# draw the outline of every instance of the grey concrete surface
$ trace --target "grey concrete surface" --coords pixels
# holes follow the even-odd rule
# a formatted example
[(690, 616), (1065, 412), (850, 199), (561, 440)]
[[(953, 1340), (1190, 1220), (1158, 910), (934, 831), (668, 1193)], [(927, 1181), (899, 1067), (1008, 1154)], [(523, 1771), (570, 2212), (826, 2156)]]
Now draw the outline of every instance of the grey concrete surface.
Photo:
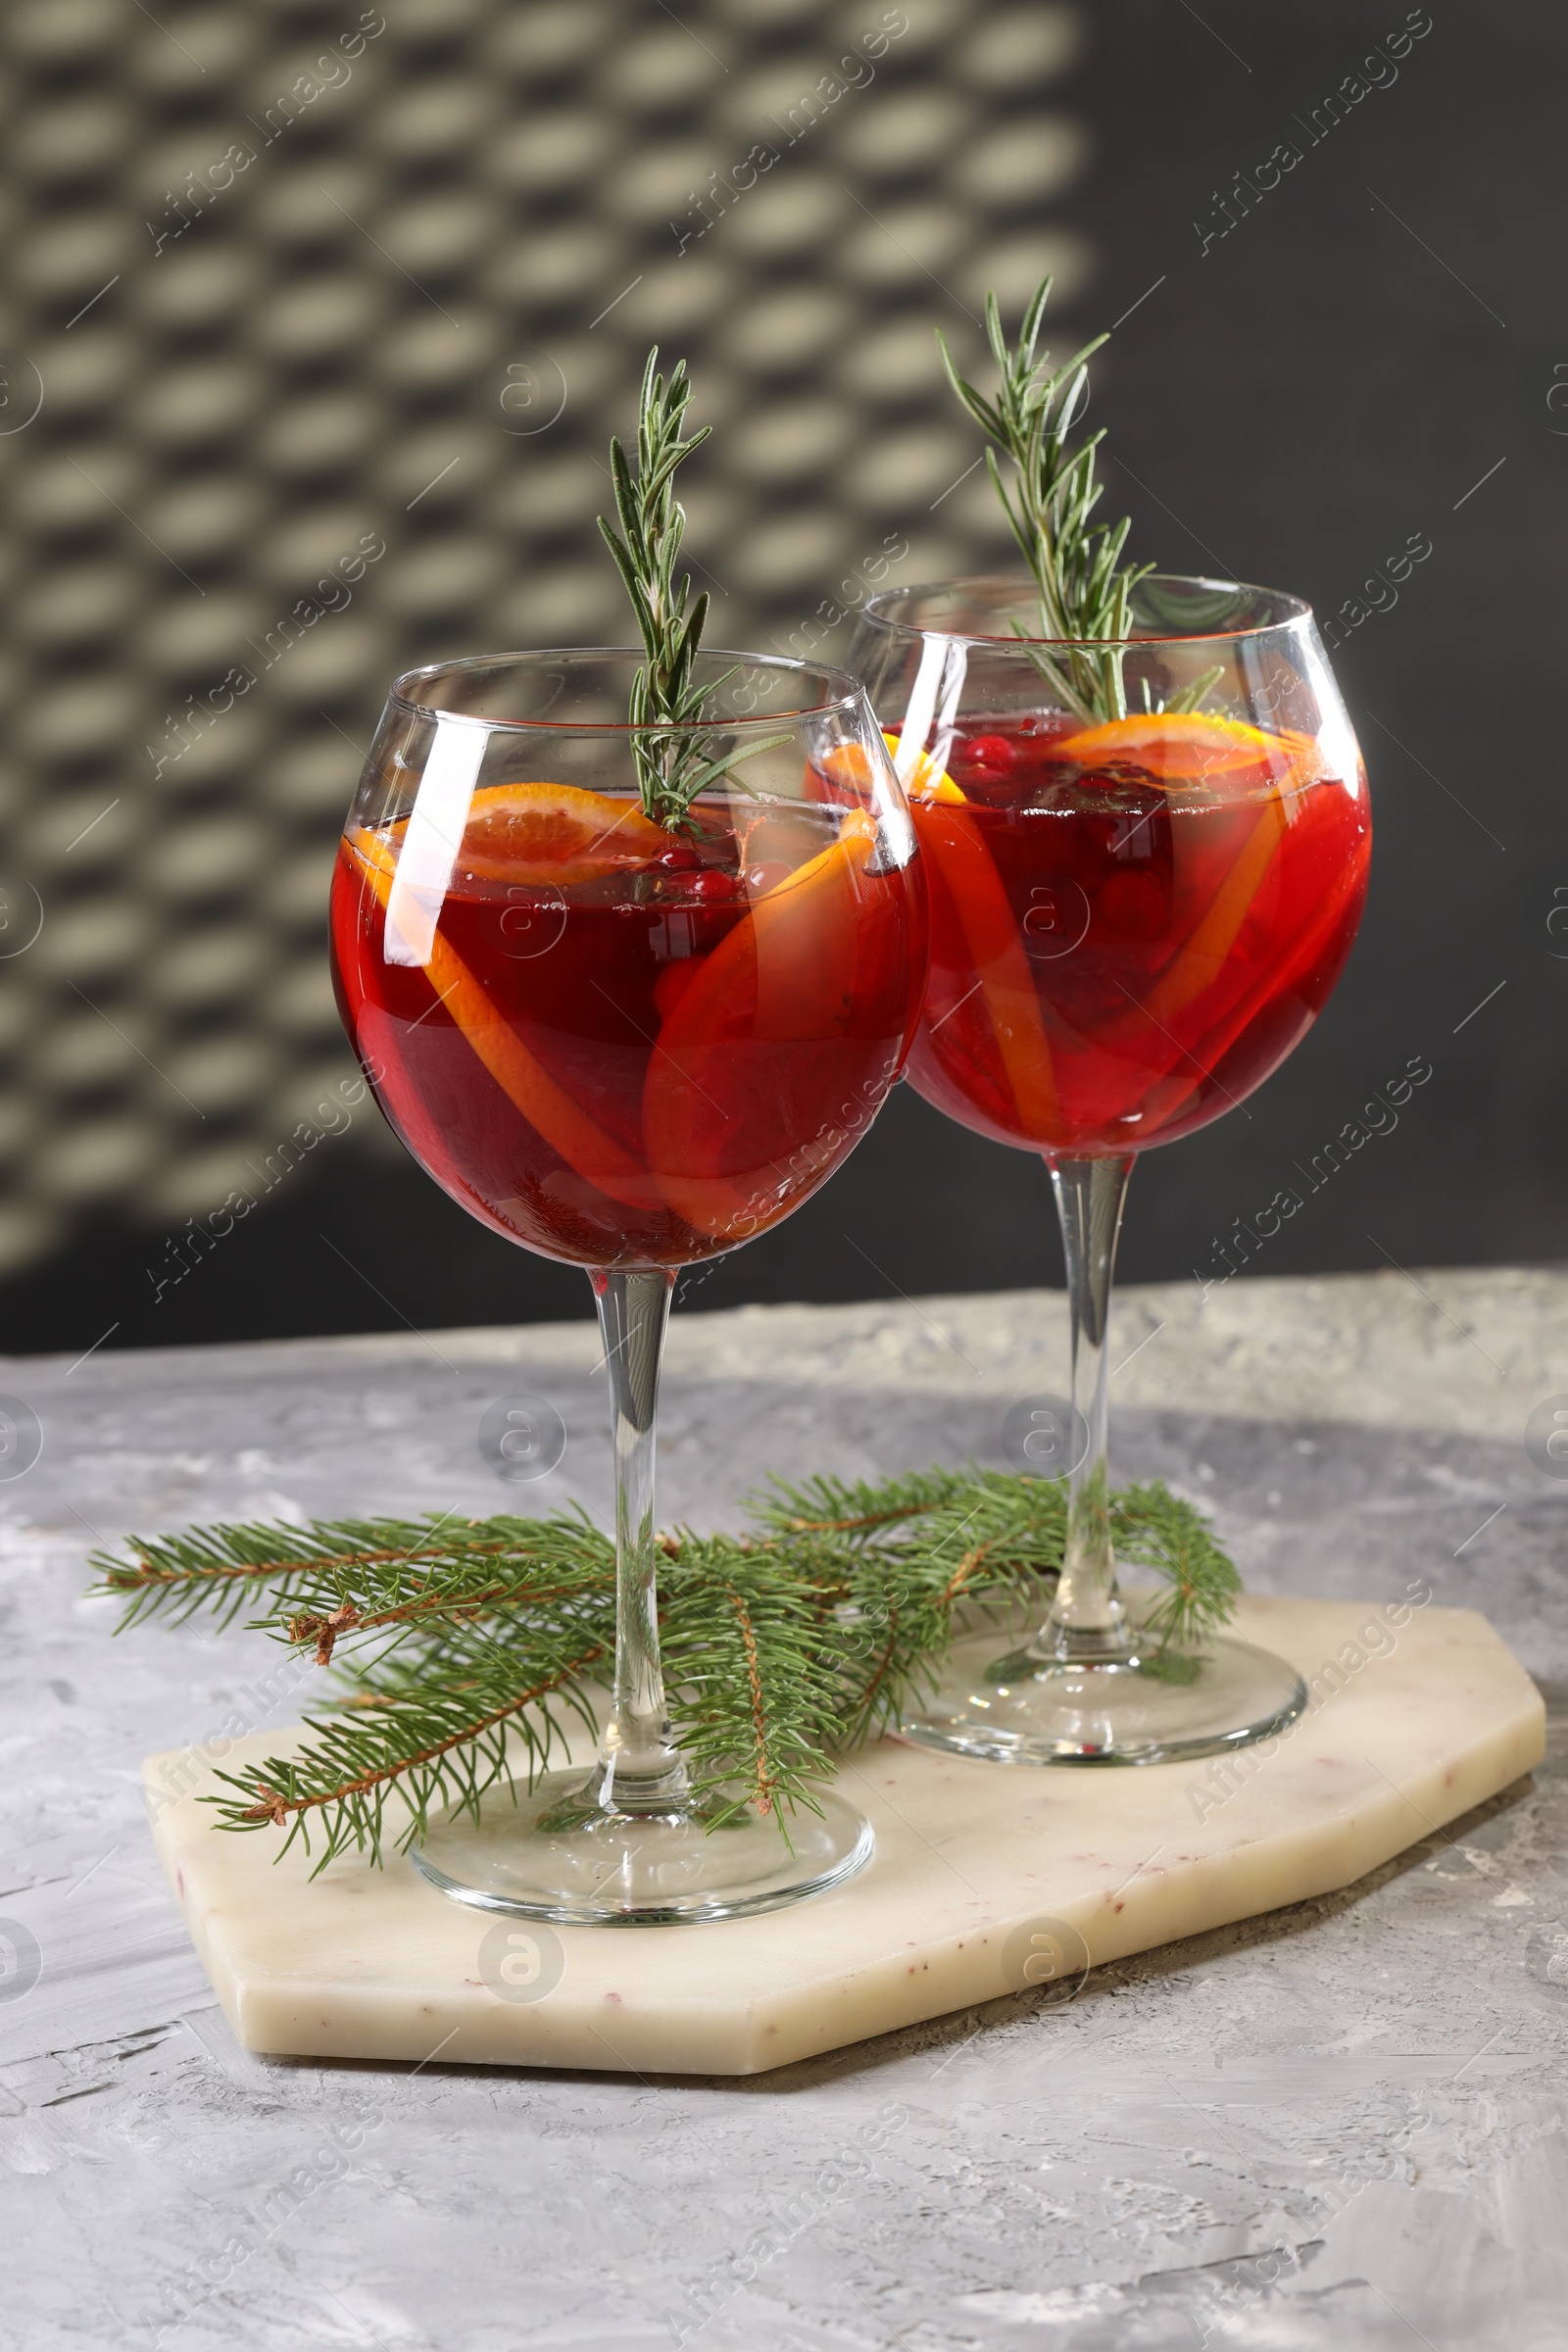
[[(1138, 2352), (1562, 2345), (1567, 2308), (1568, 1769), (1560, 1717), (1544, 1771), (1346, 1892), (1104, 1969), (1065, 2005), (1036, 1991), (761, 2079), (705, 2082), (261, 2060), (237, 2050), (159, 1881), (136, 1791), (140, 1756), (240, 1719), (253, 1728), (298, 1714), (307, 1686), (260, 1688), (280, 1657), (253, 1635), (147, 1627), (112, 1642), (113, 1607), (82, 1595), (92, 1544), (192, 1519), (415, 1507), (608, 1500), (602, 1379), (588, 1320), (573, 1326), (0, 1363), (0, 1387), (37, 1417), (42, 1453), (0, 1487), (5, 1858), (0, 1883), (0, 2341), (37, 2352), (166, 2344), (187, 2352), (378, 2345), (435, 2352), (700, 2345), (708, 2352)], [(1393, 1598), (1418, 1574), (1445, 1599), (1485, 1608), (1538, 1678), (1568, 1678), (1567, 1489), (1525, 1450), (1530, 1412), (1568, 1387), (1568, 1278), (1554, 1273), (1389, 1273), (1127, 1293), (1120, 1307), (1114, 1464), (1120, 1476), (1160, 1474), (1208, 1505), (1253, 1588)], [(1007, 1407), (1065, 1381), (1060, 1299), (1022, 1295), (686, 1318), (672, 1335), (662, 1463), (662, 1515), (713, 1523), (768, 1469), (890, 1469), (970, 1453), (998, 1462)], [(497, 1396), (550, 1396), (569, 1433), (561, 1468), (529, 1490), (503, 1487), (478, 1450), (478, 1419)]]

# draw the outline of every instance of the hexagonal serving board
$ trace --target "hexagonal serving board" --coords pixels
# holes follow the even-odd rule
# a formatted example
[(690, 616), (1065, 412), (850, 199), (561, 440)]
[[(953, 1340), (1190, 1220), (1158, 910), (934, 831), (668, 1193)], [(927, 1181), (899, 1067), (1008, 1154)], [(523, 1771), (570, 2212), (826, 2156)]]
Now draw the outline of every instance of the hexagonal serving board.
[[(274, 1866), (275, 1834), (232, 1835), (211, 1826), (212, 1766), (190, 1750), (149, 1758), (143, 1773), (159, 1849), (206, 1970), (242, 2045), (264, 2053), (705, 2075), (757, 2073), (1345, 1886), (1527, 1773), (1543, 1756), (1544, 1706), (1532, 1681), (1481, 1616), (1462, 1609), (1245, 1596), (1236, 1631), (1293, 1660), (1313, 1688), (1311, 1710), (1279, 1741), (1211, 1760), (1120, 1770), (1021, 1768), (950, 1758), (888, 1740), (849, 1760), (838, 1785), (871, 1816), (878, 1847), (869, 1867), (841, 1890), (767, 1915), (718, 1924), (647, 1930), (542, 1929), (463, 1906), (433, 1890), (403, 1858), (380, 1870), (345, 1858), (314, 1882), (298, 1848)], [(278, 1753), (290, 1735), (269, 1732), (233, 1743), (225, 1767)]]

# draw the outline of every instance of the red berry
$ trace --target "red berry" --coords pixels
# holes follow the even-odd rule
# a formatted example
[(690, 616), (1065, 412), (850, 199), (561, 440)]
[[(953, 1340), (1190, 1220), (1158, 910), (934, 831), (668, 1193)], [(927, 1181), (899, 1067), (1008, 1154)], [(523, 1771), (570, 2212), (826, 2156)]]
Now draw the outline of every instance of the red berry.
[(655, 862), (662, 870), (672, 872), (690, 871), (698, 867), (701, 862), (698, 853), (689, 843), (676, 842), (661, 854)]
[(738, 877), (725, 868), (710, 867), (698, 873), (689, 885), (689, 894), (701, 902), (711, 903), (733, 898), (736, 892)]
[(983, 734), (969, 740), (962, 748), (961, 758), (963, 765), (972, 771), (1006, 773), (1017, 762), (1017, 747), (1007, 739), (996, 734)]

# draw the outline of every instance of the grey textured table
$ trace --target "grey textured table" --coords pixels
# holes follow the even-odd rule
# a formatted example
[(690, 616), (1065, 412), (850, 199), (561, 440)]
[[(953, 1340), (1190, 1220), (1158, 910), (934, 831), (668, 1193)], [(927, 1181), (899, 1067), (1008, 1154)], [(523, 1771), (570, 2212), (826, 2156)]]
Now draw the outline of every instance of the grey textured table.
[[(717, 2082), (258, 2061), (238, 2050), (190, 1954), (140, 1820), (138, 1761), (152, 1747), (291, 1718), (302, 1696), (256, 1689), (279, 1654), (243, 1634), (147, 1627), (111, 1644), (109, 1604), (80, 1597), (92, 1543), (197, 1518), (514, 1503), (478, 1449), (479, 1417), (498, 1396), (548, 1395), (569, 1431), (564, 1460), (530, 1497), (606, 1508), (603, 1385), (588, 1318), (579, 1326), (0, 1364), (0, 1383), (38, 1416), (42, 1455), (0, 1489), (0, 1568), (6, 1602), (0, 2107), (7, 2270), (0, 2337), (34, 2352), (60, 2347), (558, 2347), (958, 2348), (1186, 2352), (1192, 2345), (1559, 2348), (1567, 2335), (1568, 1807), (1559, 1740), (1545, 1770), (1348, 1891), (1097, 1972), (1070, 2005), (1034, 1992), (763, 2078)], [(1419, 1573), (1442, 1599), (1483, 1607), (1544, 1682), (1568, 1670), (1567, 1490), (1526, 1454), (1530, 1411), (1568, 1387), (1568, 1279), (1552, 1273), (1387, 1276), (1128, 1292), (1117, 1324), (1117, 1473), (1162, 1475), (1208, 1505), (1254, 1588), (1393, 1598)], [(663, 1516), (714, 1522), (766, 1468), (885, 1470), (971, 1453), (997, 1461), (1007, 1407), (1064, 1380), (1060, 1299), (1026, 1294), (845, 1309), (776, 1309), (676, 1321), (662, 1459)]]

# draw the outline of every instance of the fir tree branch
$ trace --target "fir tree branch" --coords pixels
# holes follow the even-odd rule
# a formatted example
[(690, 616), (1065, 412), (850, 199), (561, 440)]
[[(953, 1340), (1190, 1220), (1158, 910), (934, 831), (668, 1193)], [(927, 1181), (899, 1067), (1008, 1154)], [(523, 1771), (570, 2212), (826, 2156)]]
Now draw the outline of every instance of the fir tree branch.
[(511, 1777), (516, 1760), (509, 1754), (509, 1734), (524, 1742), (529, 1784), (565, 1740), (555, 1703), (563, 1704), (592, 1732), (595, 1718), (581, 1691), (584, 1680), (608, 1655), (607, 1640), (579, 1627), (569, 1636), (557, 1628), (547, 1644), (551, 1663), (542, 1666), (538, 1636), (528, 1644), (528, 1672), (519, 1676), (520, 1657), (495, 1642), (447, 1684), (423, 1676), (406, 1691), (377, 1691), (379, 1707), (327, 1721), (306, 1718), (312, 1740), (295, 1758), (272, 1757), (241, 1774), (216, 1773), (236, 1794), (214, 1801), (220, 1824), (229, 1830), (287, 1829), (280, 1855), (297, 1839), (312, 1852), (312, 1816), (319, 1814), (318, 1873), (351, 1846), (380, 1859), (385, 1802), (395, 1788), (409, 1808), (409, 1820), (395, 1841), (401, 1851), (426, 1834), (431, 1808), (438, 1803), (477, 1816), (484, 1790)]
[[(484, 1794), (518, 1774), (530, 1783), (564, 1747), (569, 1718), (596, 1732), (596, 1691), (614, 1643), (614, 1545), (578, 1511), (555, 1516), (336, 1521), (304, 1527), (219, 1526), (128, 1544), (129, 1557), (100, 1554), (101, 1587), (127, 1601), (122, 1627), (159, 1610), (178, 1622), (204, 1609), (223, 1625), (249, 1601), (253, 1627), (330, 1663), (339, 1683), (330, 1717), (311, 1716), (301, 1753), (219, 1777), (232, 1793), (211, 1799), (226, 1829), (281, 1828), (325, 1864), (351, 1847), (380, 1859), (389, 1798), (400, 1796), (410, 1812), (397, 1846), (418, 1839), (438, 1803), (477, 1812)], [(750, 1802), (785, 1821), (834, 1770), (834, 1755), (896, 1722), (936, 1676), (959, 1616), (976, 1608), (1042, 1604), (1062, 1558), (1066, 1510), (1061, 1483), (970, 1468), (934, 1468), (886, 1481), (775, 1483), (752, 1504), (753, 1533), (662, 1538), (661, 1636), (672, 1721), (696, 1782), (735, 1810)], [(1200, 1513), (1155, 1481), (1111, 1497), (1112, 1530), (1122, 1557), (1152, 1568), (1166, 1587), (1145, 1618), (1159, 1644), (1152, 1670), (1182, 1671), (1186, 1649), (1232, 1615), (1240, 1579)]]
[(613, 1548), (581, 1513), (543, 1522), (500, 1516), (476, 1523), (448, 1512), (412, 1522), (385, 1520), (316, 1523), (310, 1527), (223, 1523), (172, 1537), (131, 1540), (132, 1561), (95, 1554), (104, 1571), (103, 1591), (129, 1597), (124, 1625), (156, 1612), (179, 1621), (206, 1608), (224, 1626), (267, 1585), (287, 1591), (294, 1614), (326, 1614), (350, 1601), (367, 1615), (427, 1596), (433, 1583), (458, 1570), (468, 1579), (495, 1579), (496, 1561), (533, 1552), (562, 1561), (613, 1566)]
[(840, 1731), (839, 1663), (830, 1644), (824, 1644), (811, 1586), (788, 1554), (765, 1544), (742, 1544), (727, 1537), (698, 1538), (683, 1531), (679, 1557), (662, 1573), (661, 1642), (674, 1731), (699, 1788), (734, 1793), (733, 1812), (749, 1799), (766, 1814), (815, 1806), (811, 1782), (829, 1777)]
[(894, 1484), (848, 1483), (829, 1477), (815, 1477), (796, 1488), (774, 1478), (751, 1504), (753, 1516), (782, 1537), (818, 1533), (858, 1535), (935, 1508), (971, 1488), (970, 1473), (934, 1468), (927, 1472), (912, 1472)]
[(1161, 1481), (1125, 1488), (1110, 1498), (1112, 1540), (1119, 1557), (1153, 1568), (1168, 1583), (1165, 1592), (1143, 1614), (1143, 1623), (1156, 1635), (1162, 1648), (1181, 1650), (1229, 1620), (1243, 1583), (1232, 1561), (1215, 1541), (1203, 1517), (1194, 1505), (1172, 1494)]
[[(435, 1544), (436, 1532), (451, 1525), (451, 1512), (416, 1522), (389, 1521), (318, 1523), (307, 1530), (287, 1525), (222, 1523), (171, 1538), (131, 1539), (132, 1560), (95, 1554), (105, 1569), (102, 1591), (130, 1597), (123, 1626), (157, 1612), (179, 1622), (199, 1610), (212, 1610), (220, 1625), (228, 1624), (254, 1595), (253, 1587), (342, 1565), (364, 1569), (380, 1561), (438, 1562), (451, 1558), (453, 1546)], [(460, 1529), (471, 1530), (473, 1522), (459, 1522)]]

